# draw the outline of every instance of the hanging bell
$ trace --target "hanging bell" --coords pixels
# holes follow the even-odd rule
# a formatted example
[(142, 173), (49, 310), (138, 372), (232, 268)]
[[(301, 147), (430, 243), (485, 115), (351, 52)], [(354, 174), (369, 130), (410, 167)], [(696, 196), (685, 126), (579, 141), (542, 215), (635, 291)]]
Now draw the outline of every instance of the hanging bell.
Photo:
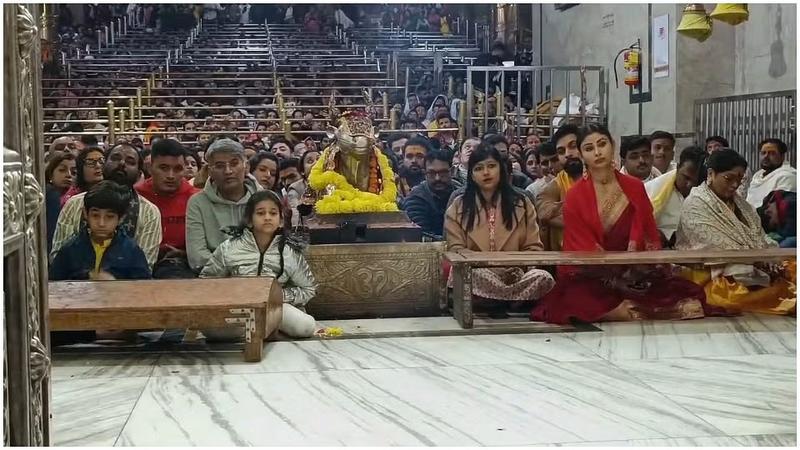
[(717, 20), (733, 25), (737, 25), (749, 19), (748, 4), (718, 4), (710, 15), (711, 18)]
[(697, 40), (701, 42), (705, 41), (712, 33), (712, 21), (707, 15), (705, 10), (702, 4), (689, 4), (684, 9), (681, 21), (677, 29), (678, 32), (686, 36)]

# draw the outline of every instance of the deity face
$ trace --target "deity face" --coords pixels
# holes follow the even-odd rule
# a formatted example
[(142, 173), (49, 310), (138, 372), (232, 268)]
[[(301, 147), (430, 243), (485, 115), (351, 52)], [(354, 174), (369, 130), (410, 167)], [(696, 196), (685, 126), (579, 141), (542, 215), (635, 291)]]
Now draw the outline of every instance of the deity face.
[(363, 156), (369, 153), (371, 147), (368, 136), (358, 135), (355, 136), (338, 132), (336, 135), (338, 141), (342, 148), (350, 151), (357, 156)]
[(376, 139), (370, 120), (364, 117), (354, 116), (356, 117), (345, 117), (334, 133), (341, 148), (348, 152), (352, 152), (355, 156), (362, 157), (366, 155), (371, 151)]

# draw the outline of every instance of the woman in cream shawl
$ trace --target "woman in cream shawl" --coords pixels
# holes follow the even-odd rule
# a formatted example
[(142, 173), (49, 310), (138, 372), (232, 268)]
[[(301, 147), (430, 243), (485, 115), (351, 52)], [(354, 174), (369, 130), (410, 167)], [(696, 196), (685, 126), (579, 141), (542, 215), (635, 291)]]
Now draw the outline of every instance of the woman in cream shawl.
[[(778, 246), (763, 231), (760, 219), (755, 210), (736, 192), (745, 174), (747, 163), (736, 151), (725, 149), (713, 153), (708, 160), (708, 181), (693, 189), (684, 202), (677, 231), (676, 248), (680, 250), (741, 250), (762, 249)], [(732, 311), (748, 311), (778, 314), (787, 314), (795, 309), (796, 299), (789, 292), (790, 285), (782, 276), (780, 269), (767, 265), (757, 265), (729, 264), (722, 267), (715, 267), (710, 270), (693, 270), (686, 276), (704, 287), (708, 303)]]

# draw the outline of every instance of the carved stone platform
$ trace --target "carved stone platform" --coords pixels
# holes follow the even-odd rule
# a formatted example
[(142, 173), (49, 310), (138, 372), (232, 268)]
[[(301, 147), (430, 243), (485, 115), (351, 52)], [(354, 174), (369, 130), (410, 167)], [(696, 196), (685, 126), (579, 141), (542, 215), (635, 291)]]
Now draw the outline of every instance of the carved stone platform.
[(422, 229), (412, 222), (403, 211), (393, 212), (345, 214), (321, 214), (313, 216), (305, 222), (309, 230), (311, 244), (377, 243), (416, 242), (422, 242)]
[(307, 259), (318, 283), (318, 294), (308, 305), (308, 312), (319, 320), (362, 318), (431, 316), (439, 314), (443, 285), (441, 261), (444, 247), (442, 242), (419, 243), (377, 243), (310, 245), (307, 255)]

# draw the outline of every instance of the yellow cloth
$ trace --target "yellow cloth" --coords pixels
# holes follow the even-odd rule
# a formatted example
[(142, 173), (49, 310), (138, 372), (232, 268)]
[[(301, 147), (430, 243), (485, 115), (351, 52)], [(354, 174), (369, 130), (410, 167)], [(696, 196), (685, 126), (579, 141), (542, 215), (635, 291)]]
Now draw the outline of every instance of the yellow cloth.
[(430, 139), (435, 138), (437, 133), (435, 130), (438, 130), (438, 125), (437, 120), (433, 119), (430, 123), (427, 128), (428, 130), (432, 130), (434, 132), (429, 132), (428, 135)]
[(791, 291), (791, 283), (783, 278), (778, 279), (771, 285), (763, 289), (752, 290), (729, 277), (720, 277), (712, 279), (710, 269), (694, 269), (684, 268), (681, 276), (703, 287), (706, 295), (706, 300), (709, 305), (721, 307), (731, 312), (744, 311), (759, 313), (785, 315), (796, 310), (796, 297)]
[[(559, 188), (561, 195), (561, 199), (562, 205), (565, 200), (567, 192), (570, 190), (574, 183), (571, 177), (563, 169), (555, 176), (555, 181)], [(551, 227), (549, 232), (550, 248), (552, 250), (560, 250), (563, 243), (563, 228)]]
[(441, 17), (440, 21), (441, 27), (440, 25), (440, 30), (443, 35), (447, 36), (451, 34), (450, 28), (448, 23), (446, 17)]
[(94, 250), (95, 256), (95, 260), (94, 273), (99, 273), (100, 269), (100, 265), (104, 254), (110, 245), (112, 239), (109, 239), (102, 242), (103, 243), (98, 243), (92, 240), (92, 246)]
[(657, 217), (668, 202), (675, 189), (674, 187), (677, 171), (672, 171), (666, 175), (668, 178), (661, 188), (651, 200), (654, 216)]
[(561, 170), (554, 179), (558, 185), (561, 192), (561, 199), (562, 203), (565, 200), (566, 194), (572, 186), (574, 182), (570, 176), (563, 170)]

